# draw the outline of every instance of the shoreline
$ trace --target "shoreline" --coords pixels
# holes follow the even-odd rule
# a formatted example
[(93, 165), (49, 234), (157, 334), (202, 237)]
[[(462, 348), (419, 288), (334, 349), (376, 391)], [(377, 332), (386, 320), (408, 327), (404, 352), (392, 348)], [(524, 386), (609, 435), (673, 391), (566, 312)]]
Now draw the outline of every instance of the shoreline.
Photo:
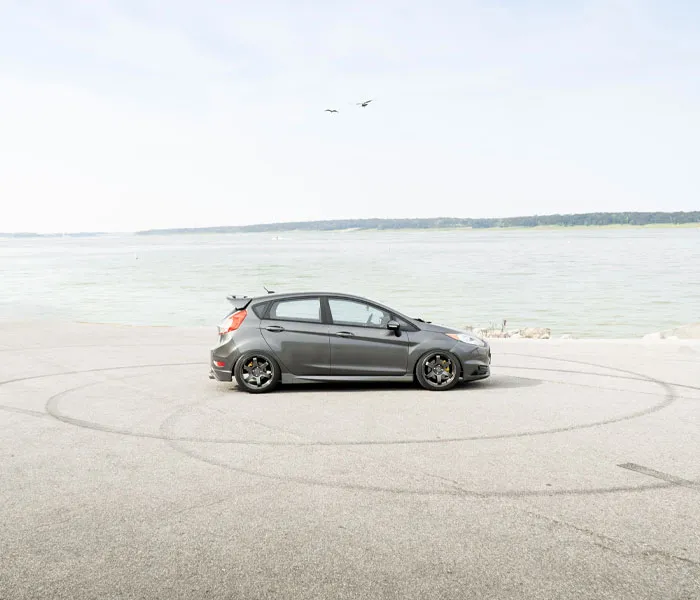
[(196, 228), (191, 230), (133, 231), (101, 232), (47, 233), (14, 233), (0, 232), (0, 240), (72, 239), (83, 240), (87, 239), (129, 236), (148, 237), (161, 237), (193, 235), (253, 235), (268, 234), (278, 238), (280, 234), (294, 234), (305, 233), (310, 234), (384, 232), (447, 232), (462, 231), (466, 232), (541, 231), (626, 230), (648, 230), (652, 229), (669, 230), (680, 230), (700, 229), (700, 222), (674, 224), (670, 223), (653, 223), (641, 225), (631, 224), (585, 225), (566, 225), (504, 226), (479, 227), (467, 226), (423, 227), (356, 227), (324, 229), (297, 228), (281, 229), (270, 228), (253, 231), (212, 231), (207, 228)]
[(527, 231), (551, 231), (614, 230), (637, 230), (660, 229), (666, 230), (681, 229), (700, 229), (700, 221), (699, 223), (630, 225), (623, 224), (609, 225), (539, 225), (530, 227), (522, 226), (485, 227), (482, 228), (467, 226), (441, 227), (369, 228), (355, 227), (339, 229), (306, 229), (302, 228), (278, 230), (273, 229), (256, 231), (192, 231), (145, 233), (137, 232), (128, 232), (103, 235), (136, 235), (140, 237), (154, 237), (184, 235), (253, 235), (268, 234), (278, 237), (283, 234), (310, 234), (378, 232), (382, 233), (401, 232), (480, 232)]
[[(505, 342), (551, 343), (564, 342), (589, 343), (625, 344), (634, 343), (678, 343), (700, 346), (700, 324), (691, 324), (681, 327), (644, 334), (638, 337), (616, 337), (612, 338), (592, 337), (573, 337), (568, 334), (554, 335), (544, 338), (521, 336), (482, 336), (489, 344)], [(211, 333), (216, 331), (216, 327), (209, 325), (195, 325), (191, 326), (179, 325), (138, 324), (98, 321), (23, 319), (0, 320), (0, 331), (17, 327), (35, 326), (40, 327), (49, 325), (63, 327), (77, 326), (123, 328), (148, 331), (155, 330), (179, 330), (193, 332)], [(686, 328), (694, 328), (696, 337), (683, 337), (674, 334), (681, 333)], [(481, 335), (474, 330), (475, 335)]]

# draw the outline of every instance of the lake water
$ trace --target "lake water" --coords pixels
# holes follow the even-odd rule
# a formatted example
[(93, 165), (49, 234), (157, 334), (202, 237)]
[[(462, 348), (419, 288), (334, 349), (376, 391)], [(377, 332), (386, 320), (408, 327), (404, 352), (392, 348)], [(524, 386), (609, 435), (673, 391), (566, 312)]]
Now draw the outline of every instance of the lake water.
[(554, 336), (630, 338), (700, 320), (700, 228), (590, 229), (542, 230), (365, 231), (139, 236), (130, 234), (91, 238), (0, 239), (0, 320), (40, 319), (178, 326), (215, 325), (229, 309), (227, 294), (263, 294), (263, 286), (279, 291), (323, 290), (353, 293), (375, 299), (409, 315), (452, 326), (499, 324), (507, 318), (507, 329), (528, 326), (550, 327)]

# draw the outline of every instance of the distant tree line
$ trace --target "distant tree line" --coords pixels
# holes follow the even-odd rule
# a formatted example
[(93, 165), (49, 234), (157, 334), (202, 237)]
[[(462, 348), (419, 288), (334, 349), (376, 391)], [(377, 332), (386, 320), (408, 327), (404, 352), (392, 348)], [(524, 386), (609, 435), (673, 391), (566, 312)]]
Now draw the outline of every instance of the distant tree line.
[(477, 228), (506, 227), (566, 226), (589, 226), (628, 225), (639, 226), (657, 224), (683, 224), (700, 222), (700, 211), (691, 212), (631, 212), (609, 213), (559, 214), (538, 216), (515, 217), (500, 219), (472, 219), (472, 227)]
[(517, 217), (476, 219), (470, 218), (366, 219), (352, 219), (292, 222), (238, 226), (224, 226), (200, 228), (157, 229), (138, 232), (139, 234), (190, 233), (278, 232), (298, 230), (311, 231), (328, 231), (352, 229), (370, 230), (460, 228), (472, 228), (476, 229), (495, 228), (551, 226), (589, 226), (628, 225), (637, 226), (661, 224), (680, 224), (700, 223), (700, 210), (690, 212), (631, 212), (540, 215)]
[[(541, 215), (501, 218), (488, 218), (482, 219), (445, 217), (439, 218), (391, 219), (352, 219), (292, 222), (238, 226), (224, 226), (197, 228), (154, 229), (136, 232), (141, 235), (197, 233), (279, 232), (299, 230), (310, 231), (330, 231), (350, 229), (372, 230), (467, 228), (481, 229), (492, 228), (558, 226), (566, 227), (581, 226), (629, 225), (636, 226), (668, 224), (677, 225), (696, 223), (700, 224), (700, 211), (688, 212), (633, 212), (566, 214)], [(100, 232), (86, 232), (63, 234), (42, 234), (21, 232), (23, 233), (0, 233), (0, 237), (55, 237), (63, 235), (74, 237), (106, 235)]]

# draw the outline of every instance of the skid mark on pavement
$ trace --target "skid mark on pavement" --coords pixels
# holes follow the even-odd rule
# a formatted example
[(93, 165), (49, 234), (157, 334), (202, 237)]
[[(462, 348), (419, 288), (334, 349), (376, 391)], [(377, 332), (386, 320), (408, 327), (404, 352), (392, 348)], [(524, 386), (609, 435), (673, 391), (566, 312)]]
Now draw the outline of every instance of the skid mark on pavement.
[[(642, 381), (647, 381), (661, 387), (664, 392), (663, 400), (647, 408), (609, 419), (545, 429), (516, 432), (443, 438), (428, 438), (385, 440), (283, 441), (274, 441), (237, 438), (214, 438), (199, 436), (165, 436), (161, 433), (139, 432), (124, 428), (118, 428), (73, 417), (60, 411), (59, 402), (62, 396), (99, 383), (92, 382), (61, 391), (47, 399), (46, 412), (54, 418), (71, 425), (103, 432), (127, 436), (188, 442), (269, 446), (378, 446), (420, 444), (442, 444), (481, 440), (496, 440), (529, 437), (554, 434), (603, 426), (626, 421), (648, 415), (663, 409), (676, 401), (677, 397), (672, 388), (664, 382), (642, 374), (600, 365), (578, 361), (571, 361), (577, 363), (620, 371), (626, 375), (634, 375)], [(89, 370), (84, 372), (107, 371), (111, 368)], [(178, 366), (183, 363), (172, 363), (167, 365), (155, 365), (153, 366)], [(122, 369), (130, 367), (114, 367), (110, 369)], [(568, 385), (561, 382), (551, 382), (555, 384)], [(565, 358), (556, 360), (568, 362)], [(172, 414), (167, 419), (173, 419)]]
[[(165, 440), (175, 450), (196, 460), (229, 470), (284, 482), (352, 490), (397, 494), (466, 496), (475, 497), (514, 497), (604, 494), (622, 492), (640, 492), (671, 487), (676, 484), (667, 481), (642, 485), (554, 490), (542, 490), (480, 491), (467, 489), (455, 480), (425, 472), (416, 471), (413, 475), (421, 475), (438, 481), (449, 487), (441, 489), (424, 489), (329, 482), (301, 476), (285, 476), (259, 472), (252, 469), (239, 468), (220, 460), (203, 455), (184, 445), (205, 443), (224, 444), (242, 444), (262, 446), (362, 446), (404, 444), (439, 444), (480, 440), (516, 438), (550, 434), (602, 426), (632, 419), (659, 411), (671, 404), (677, 397), (669, 384), (640, 373), (581, 361), (546, 357), (536, 357), (546, 360), (555, 360), (614, 370), (626, 376), (604, 375), (609, 378), (631, 379), (653, 383), (661, 387), (663, 391), (663, 400), (649, 408), (611, 419), (550, 429), (481, 436), (470, 436), (459, 438), (411, 440), (373, 440), (320, 442), (311, 440), (300, 440), (296, 442), (273, 442), (239, 439), (209, 439), (204, 437), (171, 435), (162, 430), (158, 433), (136, 432), (122, 428), (115, 428), (85, 420), (77, 419), (61, 413), (58, 404), (61, 396), (101, 382), (92, 382), (71, 388), (53, 395), (46, 403), (46, 412), (16, 410), (32, 416), (48, 415), (65, 423), (84, 428), (119, 435)], [(25, 377), (1, 381), (0, 385), (42, 378), (123, 370), (202, 365), (207, 363), (195, 362), (130, 365), (79, 370)], [(172, 427), (184, 410), (196, 405), (184, 405), (167, 417), (163, 424)], [(542, 370), (569, 372), (564, 369), (538, 369)], [(578, 374), (588, 374), (580, 371), (573, 371)], [(548, 382), (559, 385), (564, 382)], [(0, 407), (7, 410), (15, 407)]]
[(686, 487), (697, 490), (700, 490), (700, 488), (697, 483), (653, 469), (634, 463), (624, 463), (616, 465), (619, 467), (668, 482), (675, 485)]

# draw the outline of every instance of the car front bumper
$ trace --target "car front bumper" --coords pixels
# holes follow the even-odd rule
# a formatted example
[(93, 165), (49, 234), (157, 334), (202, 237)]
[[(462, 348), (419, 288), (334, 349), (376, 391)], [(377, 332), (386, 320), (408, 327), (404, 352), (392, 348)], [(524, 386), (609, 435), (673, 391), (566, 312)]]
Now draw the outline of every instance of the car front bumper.
[(462, 367), (462, 377), (464, 381), (472, 381), (484, 379), (490, 376), (491, 351), (490, 346), (482, 347), (476, 347), (469, 345), (460, 343), (455, 346), (453, 352), (460, 360)]

